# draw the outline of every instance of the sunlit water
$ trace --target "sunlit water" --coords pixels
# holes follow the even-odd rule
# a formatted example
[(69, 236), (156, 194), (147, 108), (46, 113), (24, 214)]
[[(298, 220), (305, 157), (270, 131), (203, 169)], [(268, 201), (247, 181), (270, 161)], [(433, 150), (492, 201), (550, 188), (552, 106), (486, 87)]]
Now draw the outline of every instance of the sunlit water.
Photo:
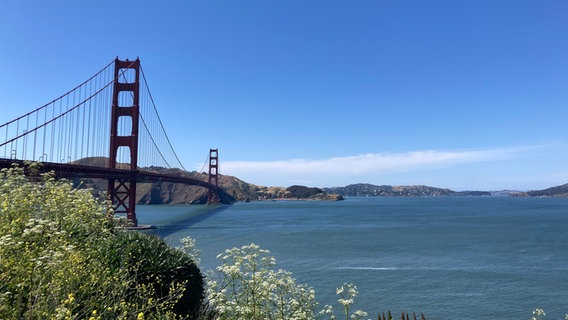
[(201, 254), (203, 271), (218, 266), (216, 255), (225, 249), (253, 242), (271, 251), (277, 260), (277, 267), (291, 271), (298, 282), (314, 286), (319, 304), (336, 304), (335, 288), (346, 282), (356, 283), (360, 292), (354, 307), (368, 312), (373, 319), (380, 310), (424, 312), (429, 319), (528, 319), (535, 307), (545, 308), (549, 319), (563, 319), (568, 310), (568, 199), (542, 198), (437, 197), (433, 198), (351, 198), (338, 202), (290, 201), (240, 203), (230, 206), (138, 206), (139, 223), (157, 225), (156, 232), (174, 246), (180, 245), (179, 239), (189, 235), (197, 240)]

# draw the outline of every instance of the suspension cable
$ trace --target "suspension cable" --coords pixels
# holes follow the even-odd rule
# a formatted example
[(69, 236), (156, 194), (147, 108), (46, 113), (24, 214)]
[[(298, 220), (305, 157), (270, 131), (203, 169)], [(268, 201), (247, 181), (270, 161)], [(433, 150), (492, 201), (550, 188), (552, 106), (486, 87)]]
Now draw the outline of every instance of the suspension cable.
[[(62, 113), (56, 117), (40, 125), (33, 129), (28, 131), (0, 144), (0, 147), (5, 145), (18, 139), (28, 134), (46, 126), (51, 123), (60, 118), (68, 114), (92, 99), (95, 96), (111, 85), (113, 82), (112, 80), (99, 90), (84, 100), (80, 102), (76, 105)], [(43, 108), (56, 101), (66, 96), (64, 95), (56, 99), (49, 103), (27, 114), (9, 122), (1, 126), (7, 125), (23, 118), (42, 108)], [(126, 72), (126, 68), (119, 76), (119, 77)], [(66, 95), (70, 94), (74, 90), (70, 90)]]
[(169, 138), (166, 132), (160, 117), (157, 111), (155, 103), (151, 93), (144, 73), (142, 69), (142, 66), (140, 64), (140, 69), (144, 83), (148, 91), (149, 96), (153, 107), (157, 117), (159, 123), (170, 148), (172, 150), (173, 154), (181, 167), (183, 171), (187, 172), (186, 168), (184, 167), (179, 158), (173, 147)]
[(1, 128), (12, 123), (32, 114), (33, 113), (43, 108), (45, 108), (55, 102), (68, 95), (82, 86), (97, 76), (110, 66), (115, 61), (113, 60), (107, 65), (94, 75), (82, 83), (70, 90), (66, 93), (62, 95), (48, 103), (40, 107), (21, 116), (8, 122), (1, 125), (0, 124), (0, 128)]
[(208, 168), (208, 163), (210, 159), (210, 155), (208, 154), (206, 157), (205, 161), (202, 167), (201, 168), (200, 173), (206, 172), (208, 172), (204, 170), (207, 168)]
[[(139, 111), (139, 117), (142, 122), (142, 124), (148, 134), (148, 136), (154, 147), (165, 163), (169, 168), (173, 168), (172, 167), (169, 163), (164, 155), (158, 146), (157, 142), (155, 140), (150, 131), (150, 129), (141, 113)], [(126, 78), (125, 74), (122, 74), (122, 79), (125, 81), (129, 81)], [(133, 92), (130, 92), (132, 99), (134, 96)], [(149, 89), (146, 83), (146, 87), (149, 94)]]

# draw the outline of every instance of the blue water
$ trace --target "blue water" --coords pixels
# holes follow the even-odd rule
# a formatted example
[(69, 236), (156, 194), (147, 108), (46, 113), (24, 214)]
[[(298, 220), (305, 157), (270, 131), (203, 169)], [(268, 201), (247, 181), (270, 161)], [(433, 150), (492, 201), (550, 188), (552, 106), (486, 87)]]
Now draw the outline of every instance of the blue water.
[(139, 222), (158, 225), (157, 232), (175, 246), (179, 246), (179, 239), (188, 235), (196, 239), (201, 253), (203, 271), (218, 266), (216, 255), (229, 248), (253, 242), (271, 251), (277, 260), (277, 267), (291, 271), (298, 282), (314, 287), (319, 304), (336, 304), (335, 288), (346, 282), (357, 284), (360, 294), (354, 307), (369, 312), (371, 318), (376, 318), (376, 313), (388, 310), (424, 312), (428, 319), (529, 319), (534, 308), (545, 308), (549, 319), (563, 319), (568, 310), (568, 199), (556, 198), (436, 197), (432, 198), (351, 198), (338, 202), (290, 201), (239, 203), (232, 206), (143, 206), (138, 209)]

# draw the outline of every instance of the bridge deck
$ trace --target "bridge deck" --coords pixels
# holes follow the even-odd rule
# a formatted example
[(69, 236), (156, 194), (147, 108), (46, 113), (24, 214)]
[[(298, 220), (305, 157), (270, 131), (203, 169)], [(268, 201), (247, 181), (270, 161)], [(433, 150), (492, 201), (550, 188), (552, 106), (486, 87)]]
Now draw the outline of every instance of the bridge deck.
[[(200, 186), (206, 188), (220, 190), (219, 186), (200, 180), (186, 177), (171, 175), (166, 175), (148, 171), (117, 169), (101, 167), (97, 167), (73, 164), (66, 164), (46, 162), (40, 162), (39, 170), (41, 173), (53, 171), (57, 177), (68, 178), (74, 177), (77, 178), (94, 178), (107, 179), (111, 178), (120, 179), (136, 179), (137, 182), (169, 182)], [(23, 160), (5, 159), (0, 159), (0, 168), (9, 168), (16, 164), (20, 167), (25, 168), (27, 162)]]

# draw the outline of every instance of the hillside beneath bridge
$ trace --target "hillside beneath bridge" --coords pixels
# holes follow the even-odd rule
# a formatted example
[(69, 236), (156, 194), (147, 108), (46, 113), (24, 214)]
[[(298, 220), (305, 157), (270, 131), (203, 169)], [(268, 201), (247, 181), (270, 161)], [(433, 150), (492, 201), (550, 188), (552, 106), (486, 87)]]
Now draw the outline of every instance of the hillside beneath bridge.
[[(343, 200), (339, 196), (326, 194), (322, 189), (299, 186), (293, 186), (288, 188), (259, 186), (245, 182), (233, 176), (219, 175), (219, 184), (233, 200), (227, 202), (242, 201), (303, 199), (320, 200)], [(138, 204), (207, 204), (207, 189), (202, 187), (170, 182), (154, 182), (152, 183), (137, 183), (136, 200)], [(139, 170), (175, 176), (186, 177), (208, 182), (208, 175), (197, 171), (187, 172), (176, 168), (148, 167)], [(74, 184), (86, 188), (93, 188), (95, 195), (107, 191), (107, 180), (86, 178), (73, 179)], [(82, 159), (73, 163), (76, 164), (101, 167), (106, 167), (108, 163), (108, 158), (97, 157)], [(128, 169), (128, 164), (119, 164), (119, 168)]]

